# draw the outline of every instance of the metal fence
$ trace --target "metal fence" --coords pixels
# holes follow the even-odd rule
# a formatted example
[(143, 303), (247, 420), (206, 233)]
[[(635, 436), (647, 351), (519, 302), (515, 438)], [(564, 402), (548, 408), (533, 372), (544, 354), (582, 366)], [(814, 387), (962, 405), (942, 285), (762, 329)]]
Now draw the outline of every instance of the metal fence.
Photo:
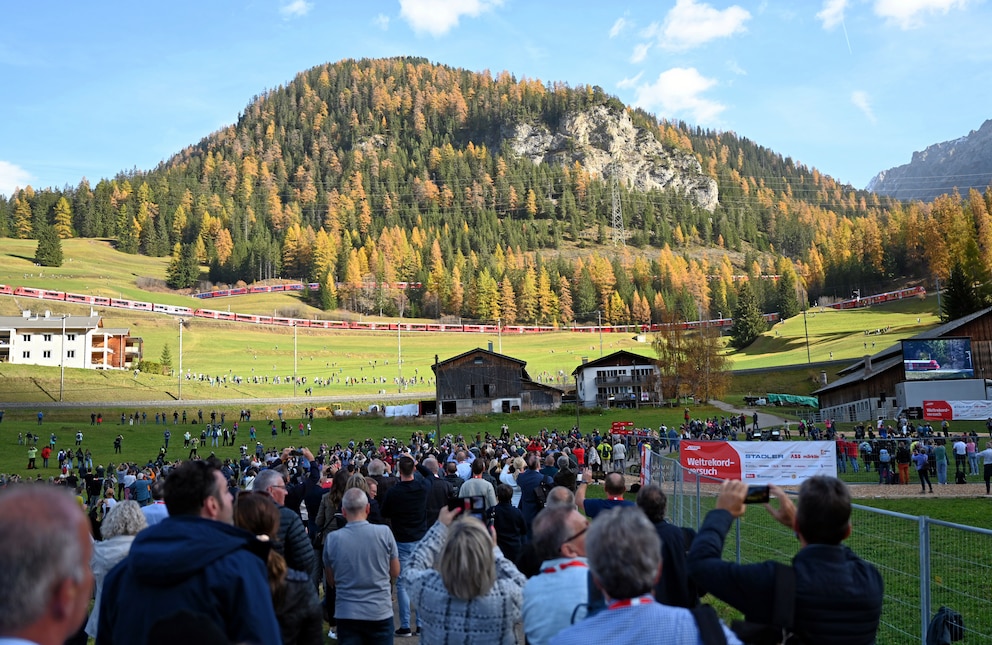
[[(964, 619), (965, 642), (969, 644), (992, 643), (992, 530), (963, 525), (854, 504), (852, 512), (852, 534), (845, 543), (863, 558), (875, 564), (883, 576), (885, 587), (884, 602), (877, 642), (881, 645), (925, 644), (927, 626), (939, 607), (946, 606), (958, 611)], [(644, 465), (644, 480), (662, 485), (668, 496), (667, 519), (678, 525), (698, 529), (707, 511), (713, 508), (721, 480), (685, 473), (677, 460), (655, 451)], [(739, 519), (726, 542), (724, 557), (744, 564), (768, 560), (791, 561), (798, 547), (792, 532), (776, 522), (761, 508), (755, 507)]]

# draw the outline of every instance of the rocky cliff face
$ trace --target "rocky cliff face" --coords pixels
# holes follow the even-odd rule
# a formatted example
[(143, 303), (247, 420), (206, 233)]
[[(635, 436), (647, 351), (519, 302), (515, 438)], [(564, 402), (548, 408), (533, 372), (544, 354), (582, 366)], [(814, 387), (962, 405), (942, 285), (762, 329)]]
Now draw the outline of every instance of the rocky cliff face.
[(914, 152), (911, 163), (881, 172), (868, 183), (867, 190), (905, 200), (931, 201), (942, 194), (951, 193), (955, 188), (964, 196), (972, 187), (983, 192), (992, 182), (992, 119), (984, 123), (979, 130), (970, 132), (967, 136), (955, 140), (935, 144), (920, 152)]
[(636, 189), (644, 191), (654, 189), (673, 190), (692, 199), (698, 206), (712, 212), (718, 204), (718, 188), (715, 180), (703, 174), (700, 164), (692, 154), (663, 147), (653, 134), (635, 126), (626, 112), (618, 112), (606, 106), (598, 106), (591, 109), (567, 115), (554, 132), (542, 124), (518, 124), (508, 136), (514, 151), (536, 163), (543, 162), (572, 165), (577, 161), (590, 172), (605, 177), (611, 177), (616, 173), (620, 181)]

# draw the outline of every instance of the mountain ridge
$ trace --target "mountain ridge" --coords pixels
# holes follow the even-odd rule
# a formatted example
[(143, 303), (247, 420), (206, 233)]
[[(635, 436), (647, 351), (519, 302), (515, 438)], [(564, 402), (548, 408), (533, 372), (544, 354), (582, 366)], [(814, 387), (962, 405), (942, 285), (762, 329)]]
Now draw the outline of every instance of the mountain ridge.
[(983, 192), (992, 182), (992, 119), (985, 121), (980, 128), (956, 139), (933, 144), (921, 151), (914, 151), (910, 163), (879, 172), (867, 185), (866, 190), (903, 200), (916, 200), (931, 202), (941, 195), (953, 192), (966, 193), (973, 188)]

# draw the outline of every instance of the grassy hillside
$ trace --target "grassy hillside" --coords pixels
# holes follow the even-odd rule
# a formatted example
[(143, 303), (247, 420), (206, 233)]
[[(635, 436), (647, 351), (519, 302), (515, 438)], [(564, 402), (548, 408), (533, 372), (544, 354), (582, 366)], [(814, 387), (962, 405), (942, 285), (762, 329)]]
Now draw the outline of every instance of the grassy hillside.
[[(492, 342), (493, 350), (525, 360), (531, 377), (558, 384), (571, 383), (571, 372), (586, 358), (592, 360), (621, 349), (654, 357), (650, 344), (626, 334), (591, 334), (564, 332), (540, 335), (510, 334), (451, 334), (328, 331), (299, 329), (297, 340), (297, 372), (312, 386), (315, 377), (333, 381), (328, 386), (314, 386), (314, 396), (351, 396), (401, 392), (396, 378), (418, 376), (417, 382), (402, 389), (412, 400), (434, 395), (430, 368), (436, 354), (441, 360)], [(935, 299), (906, 301), (862, 310), (842, 311), (815, 309), (798, 316), (778, 324), (745, 350), (728, 354), (735, 370), (795, 365), (799, 374), (768, 376), (764, 382), (751, 375), (734, 390), (807, 393), (813, 389), (820, 369), (801, 371), (807, 360), (807, 335), (811, 362), (854, 360), (937, 324)], [(301, 302), (298, 294), (263, 294), (202, 301), (156, 289), (157, 281), (164, 279), (165, 260), (118, 253), (106, 240), (65, 240), (65, 265), (50, 271), (33, 265), (34, 241), (6, 240), (0, 256), (0, 283), (29, 286), (249, 313), (293, 312), (300, 317), (319, 313)], [(293, 330), (193, 319), (183, 333), (183, 369), (194, 375), (227, 377), (228, 383), (215, 386), (196, 380), (183, 383), (183, 397), (190, 399), (292, 396), (293, 352)], [(113, 400), (172, 400), (179, 394), (176, 378), (149, 374), (138, 375), (66, 369), (64, 399), (68, 401)], [(167, 344), (178, 369), (178, 323), (174, 317), (107, 308), (100, 310), (108, 327), (131, 327), (131, 334), (143, 338), (145, 358), (156, 362)], [(59, 369), (0, 364), (0, 402), (58, 400)], [(86, 314), (88, 307), (48, 301), (0, 297), (0, 314), (16, 315), (20, 309), (50, 310), (54, 313)], [(864, 335), (866, 330), (887, 329), (887, 333)], [(254, 377), (267, 378), (267, 383), (248, 383)], [(346, 386), (347, 376), (358, 382)]]

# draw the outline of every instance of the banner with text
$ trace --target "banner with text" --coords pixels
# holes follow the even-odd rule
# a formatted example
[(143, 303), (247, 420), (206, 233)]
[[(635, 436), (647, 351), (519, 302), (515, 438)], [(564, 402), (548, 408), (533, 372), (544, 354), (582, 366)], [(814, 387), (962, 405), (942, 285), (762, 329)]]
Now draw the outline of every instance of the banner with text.
[(739, 479), (749, 483), (787, 485), (800, 483), (806, 479), (818, 475), (838, 476), (835, 443), (826, 441), (771, 442), (767, 441), (755, 442), (694, 441), (681, 440), (680, 461), (685, 473), (685, 482), (695, 482), (695, 474), (704, 475), (708, 478), (729, 479)]
[(986, 420), (992, 418), (992, 401), (982, 400), (923, 400), (923, 417), (927, 420)]

